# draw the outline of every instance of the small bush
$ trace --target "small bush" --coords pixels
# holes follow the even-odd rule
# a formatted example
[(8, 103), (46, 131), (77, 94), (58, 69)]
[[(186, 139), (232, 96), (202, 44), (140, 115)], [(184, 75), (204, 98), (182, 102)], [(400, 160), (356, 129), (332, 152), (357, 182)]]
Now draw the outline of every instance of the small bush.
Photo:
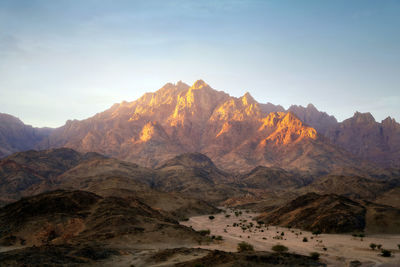
[(378, 246), (374, 243), (372, 243), (369, 245), (372, 250), (376, 250), (374, 249)]
[(391, 251), (384, 249), (382, 249), (381, 252), (381, 256), (384, 257), (391, 257)]
[(317, 236), (321, 234), (322, 232), (319, 230), (315, 230), (317, 231), (313, 231), (312, 234)]
[(381, 243), (380, 245), (379, 243), (377, 246), (378, 249), (381, 249), (382, 247)]
[(288, 250), (288, 248), (286, 246), (282, 245), (277, 244), (279, 245), (274, 245), (272, 248), (273, 251), (278, 253), (287, 252)]
[(209, 218), (211, 220), (215, 219), (216, 218), (212, 215), (210, 215)]
[(243, 242), (238, 243), (238, 244), (237, 248), (238, 252), (250, 251), (254, 251), (254, 247), (250, 244), (246, 242), (243, 241)]
[(231, 216), (228, 214), (226, 214), (225, 217), (228, 218)]
[(284, 236), (284, 232), (281, 232), (281, 236)]
[(311, 254), (310, 252), (310, 257), (314, 260), (319, 260), (320, 254), (317, 252), (312, 252)]
[(199, 231), (200, 235), (205, 236), (210, 234), (210, 230), (199, 230), (198, 233)]
[(222, 239), (223, 241), (222, 235), (221, 237), (220, 235), (216, 237), (215, 240), (221, 241)]
[(307, 237), (304, 237), (302, 241), (304, 242), (308, 242), (308, 241)]
[(397, 245), (399, 250), (400, 250), (400, 244)]

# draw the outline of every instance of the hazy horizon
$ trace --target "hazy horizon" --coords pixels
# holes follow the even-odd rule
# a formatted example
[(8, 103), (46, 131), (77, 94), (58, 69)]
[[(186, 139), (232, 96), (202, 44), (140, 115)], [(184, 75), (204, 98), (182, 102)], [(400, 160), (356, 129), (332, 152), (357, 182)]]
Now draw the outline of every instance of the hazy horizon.
[(400, 2), (396, 1), (242, 1), (92, 1), (52, 1), (46, 0), (24, 1), (5, 1), (0, 2), (0, 112), (18, 116), (24, 123), (39, 127), (59, 127), (70, 119), (84, 119), (104, 110), (119, 102), (135, 100), (146, 92), (154, 92), (166, 83), (180, 80), (191, 85), (195, 80), (202, 79), (215, 89), (239, 98), (247, 91), (260, 103), (270, 102), (287, 108), (291, 105), (306, 105), (310, 103), (341, 121), (352, 116), (355, 111), (370, 112), (378, 122), (389, 116), (400, 122), (400, 51), (400, 16)]

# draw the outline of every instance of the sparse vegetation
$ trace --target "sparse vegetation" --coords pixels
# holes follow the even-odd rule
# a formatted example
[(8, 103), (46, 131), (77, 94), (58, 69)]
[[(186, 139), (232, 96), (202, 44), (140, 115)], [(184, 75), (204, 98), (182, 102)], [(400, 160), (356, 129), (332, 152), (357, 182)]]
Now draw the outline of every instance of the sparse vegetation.
[(223, 239), (223, 237), (219, 235), (220, 236), (215, 237), (215, 240), (222, 241)]
[(238, 243), (237, 249), (239, 251), (237, 252), (253, 251), (254, 251), (254, 247), (250, 244), (246, 242), (243, 241), (243, 242)]
[(391, 251), (384, 249), (382, 249), (381, 252), (381, 256), (384, 257), (391, 257), (391, 253), (392, 255)]
[(304, 237), (302, 241), (304, 242), (308, 242), (308, 241), (307, 237)]
[(208, 230), (201, 230), (197, 231), (201, 234), (199, 235), (205, 236), (210, 234), (210, 230), (206, 229)]
[(374, 243), (372, 243), (369, 245), (372, 250), (376, 250), (374, 249), (378, 246)]
[(216, 218), (212, 215), (210, 215), (209, 218), (210, 220), (214, 220)]
[(288, 250), (288, 248), (286, 246), (278, 244), (279, 245), (274, 245), (272, 248), (273, 251), (279, 253), (287, 252)]
[(315, 230), (317, 231), (313, 231), (312, 234), (316, 236), (320, 235), (322, 232), (319, 230)]
[(321, 255), (317, 252), (312, 252), (311, 254), (310, 252), (310, 257), (314, 260), (319, 260), (320, 256)]

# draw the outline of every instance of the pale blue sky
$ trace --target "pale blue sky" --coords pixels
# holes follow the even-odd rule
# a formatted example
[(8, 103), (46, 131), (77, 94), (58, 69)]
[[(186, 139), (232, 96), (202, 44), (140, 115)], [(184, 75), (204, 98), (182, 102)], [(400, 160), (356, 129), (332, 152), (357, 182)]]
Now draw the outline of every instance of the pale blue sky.
[(292, 104), (305, 105), (312, 103), (319, 109), (335, 116), (340, 120), (350, 117), (356, 111), (370, 111), (378, 121), (390, 116), (400, 121), (400, 1), (337, 0), (333, 1), (238, 0), (230, 1), (175, 1), (57, 0), (0, 0), (0, 112), (12, 114), (35, 126), (61, 126), (69, 119), (84, 119), (108, 108), (115, 102), (135, 100), (145, 92), (157, 90), (166, 83), (181, 80), (189, 84), (201, 78), (218, 90), (223, 90), (234, 96), (239, 96), (248, 91), (260, 102), (270, 102), (288, 107)]

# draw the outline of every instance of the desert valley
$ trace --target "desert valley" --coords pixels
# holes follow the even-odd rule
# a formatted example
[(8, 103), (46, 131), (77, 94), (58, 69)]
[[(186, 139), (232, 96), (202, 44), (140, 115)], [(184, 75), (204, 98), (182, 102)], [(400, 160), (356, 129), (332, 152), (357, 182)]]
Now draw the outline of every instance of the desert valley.
[(378, 123), (370, 113), (355, 112), (354, 116), (341, 122), (310, 104), (306, 107), (293, 105), (287, 109), (271, 103), (258, 103), (249, 92), (238, 98), (214, 89), (202, 79), (190, 86), (182, 82), (168, 83), (154, 93), (147, 93), (135, 101), (119, 103), (85, 120), (69, 120), (60, 128), (35, 128), (8, 114), (0, 114), (0, 266), (297, 266), (400, 266), (400, 125), (391, 116)]

